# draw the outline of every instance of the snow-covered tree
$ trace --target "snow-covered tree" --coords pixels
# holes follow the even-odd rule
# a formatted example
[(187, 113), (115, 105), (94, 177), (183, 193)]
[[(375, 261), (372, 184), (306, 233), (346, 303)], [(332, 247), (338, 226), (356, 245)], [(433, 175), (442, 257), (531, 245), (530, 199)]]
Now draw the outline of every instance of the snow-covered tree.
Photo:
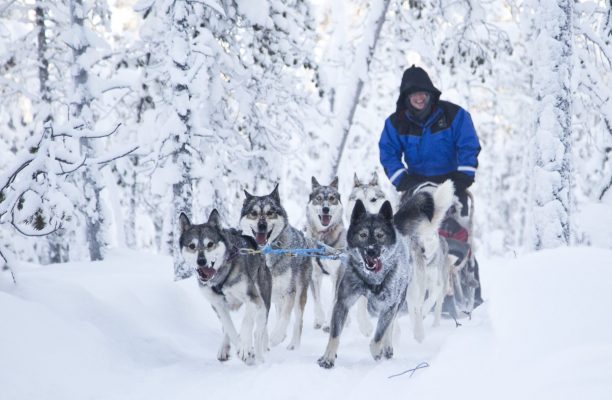
[(533, 245), (537, 249), (555, 247), (569, 244), (570, 238), (571, 189), (572, 97), (571, 91), (573, 40), (573, 0), (565, 1), (539, 1), (535, 3), (534, 26), (536, 30), (533, 45), (533, 86), (536, 102), (534, 131), (530, 146), (533, 150), (533, 172), (531, 183), (532, 214), (534, 231)]

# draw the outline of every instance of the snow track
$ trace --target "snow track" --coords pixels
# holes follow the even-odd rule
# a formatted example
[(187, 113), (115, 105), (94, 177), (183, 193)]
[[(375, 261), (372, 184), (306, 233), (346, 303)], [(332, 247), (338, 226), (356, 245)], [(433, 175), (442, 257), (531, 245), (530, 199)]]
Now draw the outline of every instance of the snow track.
[[(408, 316), (400, 318), (401, 335), (391, 361), (374, 362), (369, 353), (369, 340), (359, 333), (354, 316), (342, 337), (335, 369), (323, 370), (315, 363), (326, 347), (327, 334), (313, 329), (312, 302), (307, 304), (302, 345), (297, 351), (286, 350), (286, 342), (266, 353), (266, 364), (246, 367), (235, 355), (225, 364), (215, 360), (221, 340), (220, 324), (192, 279), (173, 283), (171, 259), (139, 253), (116, 252), (104, 262), (44, 266), (23, 265), (17, 273), (19, 287), (0, 293), (0, 399), (34, 399), (241, 399), (369, 399), (394, 398), (517, 399), (612, 399), (612, 299), (605, 294), (612, 283), (611, 250), (563, 249), (529, 255), (517, 260), (482, 260), (482, 276), (486, 303), (456, 329), (453, 321), (443, 320), (441, 328), (431, 329), (431, 315), (426, 321), (427, 337), (421, 346), (412, 338)], [(393, 375), (427, 361), (431, 367), (417, 370), (411, 379), (408, 374), (389, 379)]]

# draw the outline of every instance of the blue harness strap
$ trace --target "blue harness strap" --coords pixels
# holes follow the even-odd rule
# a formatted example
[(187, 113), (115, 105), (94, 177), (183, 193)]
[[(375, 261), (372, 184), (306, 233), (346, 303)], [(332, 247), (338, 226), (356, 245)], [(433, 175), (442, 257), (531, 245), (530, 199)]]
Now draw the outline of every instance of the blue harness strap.
[(283, 255), (287, 254), (296, 257), (315, 257), (321, 259), (328, 259), (335, 260), (343, 258), (345, 256), (341, 251), (317, 242), (318, 248), (274, 248), (268, 244), (258, 250), (248, 249), (240, 249), (240, 254), (270, 254)]

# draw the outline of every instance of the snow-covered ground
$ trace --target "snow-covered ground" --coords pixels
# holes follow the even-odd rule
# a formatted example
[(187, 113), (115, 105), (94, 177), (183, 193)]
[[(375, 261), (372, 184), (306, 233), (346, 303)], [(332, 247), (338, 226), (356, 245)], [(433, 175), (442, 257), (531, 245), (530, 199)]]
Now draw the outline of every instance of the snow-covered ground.
[[(312, 328), (313, 312), (308, 303), (302, 348), (292, 352), (279, 345), (267, 354), (265, 364), (248, 367), (234, 357), (223, 365), (215, 359), (221, 338), (219, 322), (204, 298), (200, 296), (194, 278), (174, 283), (170, 259), (143, 253), (114, 252), (105, 262), (46, 266), (24, 265), (17, 271), (18, 287), (0, 289), (0, 400), (165, 399), (383, 399), (612, 399), (612, 384), (612, 251), (592, 248), (566, 248), (526, 255), (515, 260), (497, 259), (481, 260), (485, 304), (474, 312), (472, 320), (463, 319), (457, 329), (453, 321), (445, 320), (437, 330), (429, 327), (424, 344), (413, 341), (407, 316), (400, 319), (401, 335), (392, 361), (374, 362), (369, 355), (368, 340), (358, 332), (355, 322), (348, 326), (342, 338), (335, 369), (323, 370), (315, 363), (326, 347), (327, 335)], [(414, 373), (388, 378), (424, 361), (431, 365)]]

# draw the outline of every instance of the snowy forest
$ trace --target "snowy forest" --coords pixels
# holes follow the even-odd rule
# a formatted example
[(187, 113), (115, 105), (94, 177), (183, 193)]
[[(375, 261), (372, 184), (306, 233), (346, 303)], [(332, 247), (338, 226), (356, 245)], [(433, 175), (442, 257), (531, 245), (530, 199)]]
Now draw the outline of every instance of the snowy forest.
[[(380, 165), (378, 143), (386, 118), (394, 111), (403, 71), (414, 64), (427, 70), (442, 97), (470, 111), (482, 148), (472, 192), (475, 200), (474, 239), (481, 260), (525, 260), (518, 264), (538, 266), (544, 253), (559, 261), (608, 265), (612, 243), (612, 0), (0, 0), (0, 301), (0, 321), (12, 322), (13, 328), (0, 327), (0, 359), (13, 360), (0, 364), (0, 399), (3, 385), (14, 399), (38, 398), (17, 355), (20, 348), (33, 355), (37, 349), (13, 343), (30, 328), (41, 331), (51, 325), (58, 344), (84, 351), (95, 346), (70, 333), (71, 342), (59, 338), (93, 310), (100, 311), (101, 326), (117, 326), (124, 322), (111, 322), (111, 313), (130, 303), (120, 321), (145, 313), (146, 292), (165, 316), (149, 316), (140, 323), (156, 330), (169, 321), (177, 326), (139, 343), (136, 322), (125, 327), (134, 337), (118, 339), (120, 327), (105, 344), (119, 342), (117, 353), (135, 351), (128, 368), (140, 363), (154, 368), (161, 379), (161, 365), (176, 363), (180, 351), (161, 341), (180, 330), (212, 336), (216, 346), (219, 327), (215, 316), (202, 298), (196, 298), (209, 313), (200, 327), (186, 320), (196, 286), (189, 280), (174, 282), (173, 266), (179, 262), (180, 212), (201, 223), (216, 208), (225, 227), (238, 227), (245, 190), (258, 196), (270, 193), (276, 185), (293, 227), (304, 228), (312, 176), (326, 184), (339, 177), (339, 191), (347, 200), (355, 174), (366, 181), (376, 172), (385, 194), (397, 204), (399, 196)], [(42, 384), (48, 398), (83, 398), (91, 390), (100, 390), (98, 398), (188, 398), (197, 387), (173, 392), (148, 381), (148, 391), (110, 392), (102, 380), (83, 373), (81, 383), (70, 389), (67, 376), (58, 385)], [(123, 273), (121, 265), (137, 265), (143, 277), (147, 262), (156, 267), (155, 289), (111, 292), (110, 276)], [(7, 295), (53, 304), (62, 309), (33, 327), (16, 317), (2, 317), (27, 306), (13, 303)], [(385, 377), (435, 353), (454, 331), (454, 323), (414, 356), (415, 341), (402, 344), (413, 356), (381, 372)], [(325, 336), (306, 337), (299, 364), (278, 376), (286, 378), (316, 368), (314, 362), (324, 348)], [(498, 287), (500, 299), (490, 315), (503, 315), (500, 304), (513, 308), (510, 290), (485, 272), (485, 302)], [(97, 294), (75, 293), (98, 288), (86, 277), (77, 289), (76, 276), (98, 263), (103, 264), (108, 285)], [(609, 314), (610, 301), (584, 301), (578, 305), (567, 301), (569, 314), (584, 307), (593, 315)], [(475, 321), (529, 331), (529, 323), (474, 314)], [(354, 363), (367, 372), (366, 345), (355, 336)], [(95, 347), (101, 361), (89, 370), (110, 372), (114, 357)], [(603, 356), (580, 376), (612, 364), (612, 348), (607, 344)], [(574, 398), (572, 390), (548, 397), (539, 385), (524, 398)], [(215, 349), (204, 346), (195, 353), (216, 370)], [(55, 297), (50, 278), (66, 276), (56, 288), (83, 304), (68, 306), (71, 297)], [(594, 267), (584, 273), (595, 283), (611, 278)], [(609, 383), (586, 393), (601, 399), (612, 393)], [(476, 398), (488, 398), (501, 378), (491, 381)], [(156, 295), (172, 296), (172, 305), (182, 310), (177, 316)], [(566, 264), (559, 282), (571, 284), (570, 267)], [(254, 379), (236, 362), (234, 372), (244, 379)], [(335, 398), (343, 393), (339, 386), (318, 398)], [(540, 310), (555, 309), (550, 291)], [(220, 398), (230, 398), (249, 387), (242, 384)], [(269, 354), (281, 372), (283, 353)], [(574, 253), (575, 248), (598, 248), (599, 253)], [(599, 332), (612, 332), (612, 322), (608, 318)], [(308, 307), (303, 330), (312, 329)], [(345, 385), (360, 375), (339, 376)], [(85, 365), (72, 358), (58, 365)], [(552, 271), (534, 275), (547, 282)], [(536, 299), (537, 285), (524, 290)], [(380, 393), (404, 390), (395, 384)], [(62, 329), (61, 318), (75, 318)], [(199, 346), (191, 336), (183, 345)], [(115, 378), (111, 386), (120, 387), (123, 378)], [(185, 293), (169, 295), (173, 286)], [(553, 248), (570, 253), (545, 253)], [(369, 374), (360, 388), (373, 379)]]
[[(8, 1), (0, 8), (1, 172), (0, 239), (4, 264), (21, 260), (44, 263), (102, 259), (108, 247), (130, 247), (171, 255), (179, 209), (201, 218), (216, 207), (229, 225), (236, 225), (244, 190), (264, 194), (277, 183), (297, 226), (302, 218), (312, 175), (325, 182), (339, 175), (341, 192), (349, 190), (354, 172), (365, 178), (377, 169), (383, 177), (376, 146), (386, 117), (394, 111), (402, 70), (415, 63), (427, 70), (446, 98), (471, 111), (483, 149), (475, 185), (477, 237), (481, 250), (501, 254), (572, 244), (610, 245), (609, 237), (582, 223), (584, 214), (610, 214), (612, 175), (612, 106), (611, 102), (612, 12), (610, 2), (597, 2), (361, 1), (115, 1)], [(385, 179), (387, 192), (396, 192)]]

